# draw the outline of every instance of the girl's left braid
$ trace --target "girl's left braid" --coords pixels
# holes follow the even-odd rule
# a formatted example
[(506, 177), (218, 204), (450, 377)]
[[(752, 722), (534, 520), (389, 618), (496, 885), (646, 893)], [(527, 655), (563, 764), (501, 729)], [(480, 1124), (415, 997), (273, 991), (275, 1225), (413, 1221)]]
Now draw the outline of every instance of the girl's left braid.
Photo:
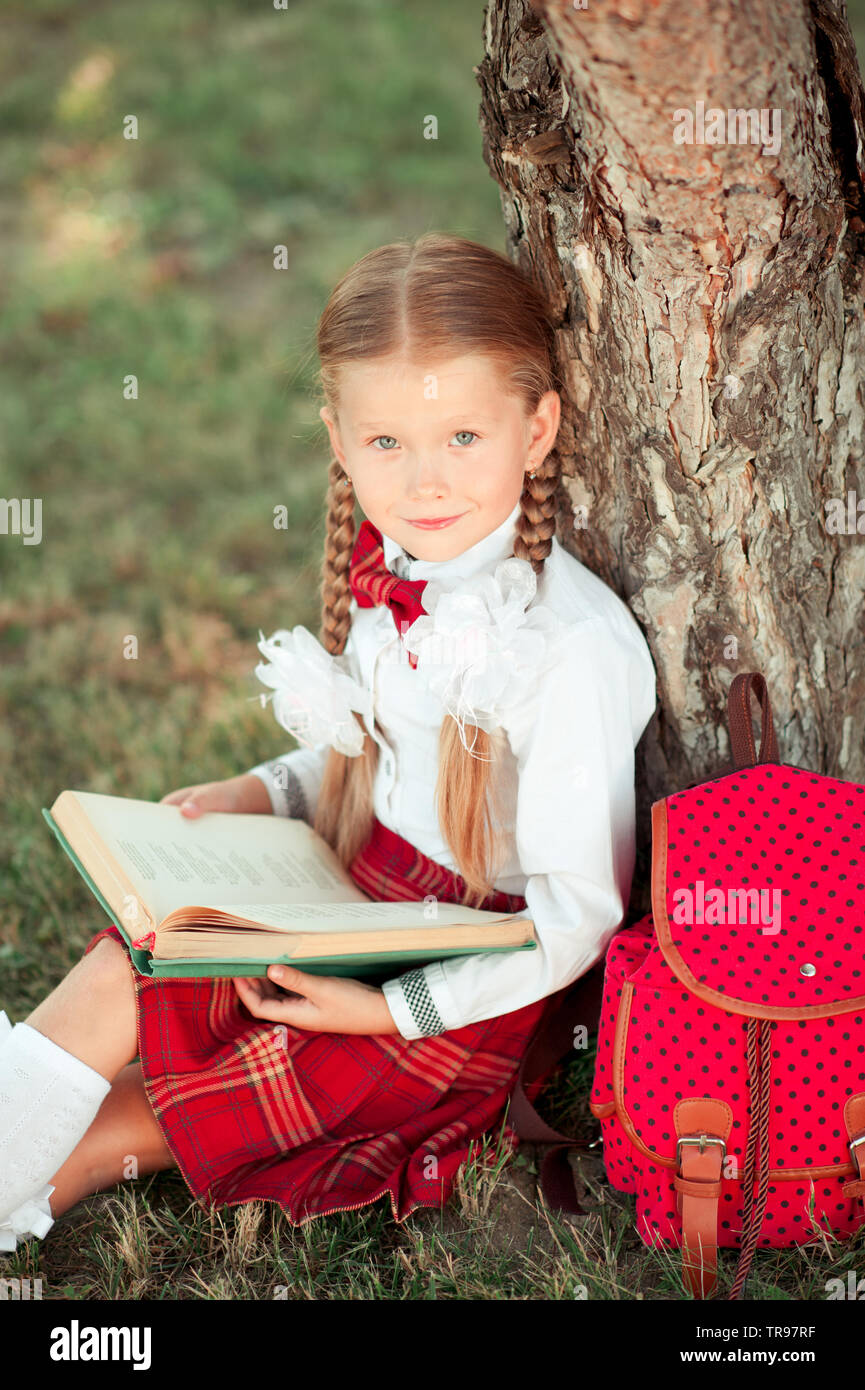
[(552, 540), (555, 536), (562, 495), (561, 464), (556, 452), (553, 448), (544, 460), (534, 471), (534, 477), (526, 476), (524, 488), (520, 498), (521, 510), (517, 519), (514, 546), (514, 557), (530, 562), (536, 574), (540, 574), (552, 548)]
[(333, 457), (329, 467), (326, 520), (325, 552), (321, 572), (322, 623), (319, 641), (332, 656), (343, 652), (350, 628), (350, 564), (356, 536), (355, 519), (355, 498), (352, 486), (338, 461)]

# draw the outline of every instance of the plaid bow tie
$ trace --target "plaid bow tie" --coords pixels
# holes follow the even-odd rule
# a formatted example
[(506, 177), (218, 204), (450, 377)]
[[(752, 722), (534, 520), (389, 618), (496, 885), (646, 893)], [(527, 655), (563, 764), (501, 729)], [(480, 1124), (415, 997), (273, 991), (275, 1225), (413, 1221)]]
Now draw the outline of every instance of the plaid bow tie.
[[(364, 608), (385, 605), (389, 608), (401, 640), (404, 630), (401, 624), (409, 625), (425, 612), (420, 599), (428, 581), (399, 579), (385, 565), (381, 532), (368, 520), (364, 520), (359, 530), (350, 565), (350, 588), (359, 606)], [(417, 656), (408, 652), (411, 668), (417, 669)]]

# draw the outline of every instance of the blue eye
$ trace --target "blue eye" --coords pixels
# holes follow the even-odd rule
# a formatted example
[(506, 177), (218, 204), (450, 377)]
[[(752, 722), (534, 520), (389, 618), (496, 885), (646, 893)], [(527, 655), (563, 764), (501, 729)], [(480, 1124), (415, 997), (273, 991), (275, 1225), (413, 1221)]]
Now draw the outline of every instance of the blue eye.
[[(387, 440), (391, 441), (390, 445), (386, 447), (378, 448), (378, 452), (392, 452), (394, 448), (399, 447), (398, 441), (393, 436), (381, 435), (369, 441), (370, 445), (377, 446), (381, 440)], [(456, 432), (452, 438), (457, 439), (462, 436), (468, 441), (461, 447), (467, 447), (475, 438), (479, 437), (474, 431), (466, 430), (462, 430)]]

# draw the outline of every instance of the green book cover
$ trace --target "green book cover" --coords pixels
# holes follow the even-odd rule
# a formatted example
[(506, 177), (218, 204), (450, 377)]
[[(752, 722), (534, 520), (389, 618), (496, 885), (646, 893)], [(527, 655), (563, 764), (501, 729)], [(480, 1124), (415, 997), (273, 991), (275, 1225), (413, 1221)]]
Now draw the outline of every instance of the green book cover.
[[(269, 964), (287, 964), (310, 974), (359, 978), (371, 983), (382, 983), (400, 971), (450, 957), (479, 954), (476, 947), (441, 948), (432, 953), (428, 950), (406, 950), (297, 959), (287, 954), (264, 960), (260, 958), (204, 959), (154, 959), (149, 949), (134, 946), (127, 930), (93, 880), (48, 809), (42, 807), (42, 814), (62, 847), (111, 921), (127, 943), (132, 961), (139, 974), (156, 978), (170, 977), (265, 976)], [(535, 950), (536, 942), (530, 941), (517, 946), (497, 946), (486, 948), (483, 954), (517, 950)]]

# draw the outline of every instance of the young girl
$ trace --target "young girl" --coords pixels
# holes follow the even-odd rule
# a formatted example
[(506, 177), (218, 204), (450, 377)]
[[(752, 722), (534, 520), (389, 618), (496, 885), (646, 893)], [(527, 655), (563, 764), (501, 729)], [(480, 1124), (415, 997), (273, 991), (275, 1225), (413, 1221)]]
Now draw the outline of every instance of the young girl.
[[(539, 944), (533, 952), (479, 953), (406, 970), (379, 985), (273, 966), (259, 979), (148, 979), (134, 972), (122, 934), (113, 926), (95, 933), (81, 961), (23, 1024), (0, 1019), (0, 1246), (14, 1250), (16, 1237), (45, 1234), (56, 1217), (90, 1193), (175, 1164), (201, 1204), (233, 1205), (259, 1198), (277, 1201), (295, 1224), (329, 1212), (363, 1207), (387, 1193), (396, 1220), (446, 1201), (473, 1142), (501, 1122), (520, 1061), (549, 1000), (601, 958), (627, 907), (634, 861), (634, 749), (655, 708), (655, 673), (646, 643), (626, 604), (555, 539), (562, 492), (554, 445), (561, 416), (553, 325), (540, 292), (507, 258), (463, 238), (434, 234), (373, 250), (352, 267), (332, 293), (317, 330), (326, 423), (331, 443), (320, 643), (301, 626), (262, 640), (258, 676), (273, 692), (274, 713), (302, 746), (229, 780), (183, 788), (162, 798), (186, 817), (217, 810), (303, 817), (329, 842), (360, 888), (379, 901), (435, 899), (531, 916)], [(355, 503), (366, 517), (356, 533)]]

